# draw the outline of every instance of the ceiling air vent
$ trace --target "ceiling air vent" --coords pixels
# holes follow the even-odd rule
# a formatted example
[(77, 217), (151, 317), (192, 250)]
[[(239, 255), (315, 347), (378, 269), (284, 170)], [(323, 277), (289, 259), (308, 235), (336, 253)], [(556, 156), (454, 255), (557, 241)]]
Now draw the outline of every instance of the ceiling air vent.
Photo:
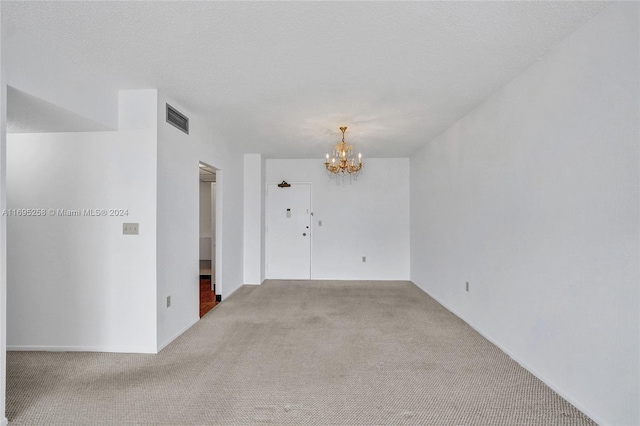
[(187, 134), (189, 134), (189, 118), (179, 112), (174, 108), (168, 104), (166, 104), (166, 121), (170, 124), (181, 130)]

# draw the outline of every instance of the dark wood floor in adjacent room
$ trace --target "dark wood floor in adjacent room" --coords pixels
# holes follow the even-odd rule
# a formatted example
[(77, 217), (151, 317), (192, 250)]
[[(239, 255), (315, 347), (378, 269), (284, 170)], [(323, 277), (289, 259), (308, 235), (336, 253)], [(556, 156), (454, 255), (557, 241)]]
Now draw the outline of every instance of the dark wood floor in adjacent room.
[(201, 318), (217, 305), (215, 294), (215, 291), (212, 290), (211, 282), (211, 278), (208, 276), (200, 276), (200, 318)]

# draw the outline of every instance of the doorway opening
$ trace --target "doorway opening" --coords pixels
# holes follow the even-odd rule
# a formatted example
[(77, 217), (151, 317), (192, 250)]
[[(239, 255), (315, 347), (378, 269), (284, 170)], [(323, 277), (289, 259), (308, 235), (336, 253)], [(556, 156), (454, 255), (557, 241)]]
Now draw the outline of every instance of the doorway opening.
[(220, 300), (220, 296), (219, 287), (216, 291), (216, 227), (217, 169), (205, 163), (199, 162), (199, 278), (199, 293), (200, 317), (202, 317), (212, 309), (213, 309)]

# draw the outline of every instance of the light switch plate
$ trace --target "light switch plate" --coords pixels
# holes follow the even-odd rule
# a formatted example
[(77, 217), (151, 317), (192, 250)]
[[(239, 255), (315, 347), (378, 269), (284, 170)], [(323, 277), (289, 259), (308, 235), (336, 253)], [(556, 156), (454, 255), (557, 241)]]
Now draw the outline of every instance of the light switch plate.
[(139, 223), (123, 223), (123, 235), (138, 235), (139, 233)]

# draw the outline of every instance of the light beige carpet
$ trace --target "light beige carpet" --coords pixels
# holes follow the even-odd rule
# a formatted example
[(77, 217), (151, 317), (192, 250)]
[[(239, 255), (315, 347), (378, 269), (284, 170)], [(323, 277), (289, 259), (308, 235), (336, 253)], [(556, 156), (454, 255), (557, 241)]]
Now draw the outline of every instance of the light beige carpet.
[(161, 425), (319, 424), (380, 425), (549, 425), (594, 424), (584, 415), (464, 323), (409, 282), (271, 281), (259, 286), (244, 286), (158, 355), (12, 352), (7, 357), (8, 390), (7, 412), (14, 425), (107, 425), (138, 424)]

